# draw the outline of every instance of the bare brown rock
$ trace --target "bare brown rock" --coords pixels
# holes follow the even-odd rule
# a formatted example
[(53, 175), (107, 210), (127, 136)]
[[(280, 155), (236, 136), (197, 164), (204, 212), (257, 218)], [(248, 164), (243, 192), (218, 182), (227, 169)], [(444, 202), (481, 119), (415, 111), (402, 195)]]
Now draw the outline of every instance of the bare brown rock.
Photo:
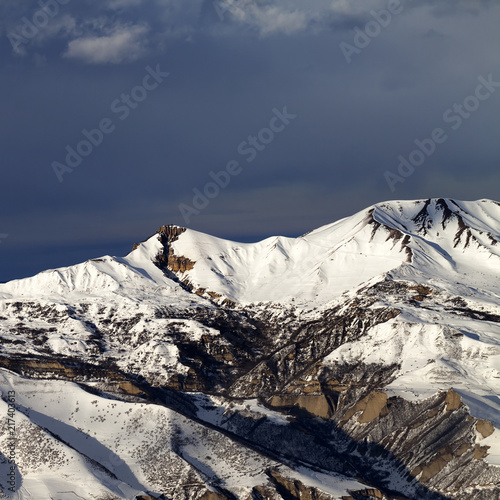
[(453, 411), (457, 409), (461, 406), (461, 396), (451, 389), (449, 389), (447, 393), (446, 400), (445, 399), (446, 407), (446, 411)]
[(431, 294), (433, 292), (431, 288), (421, 285), (416, 285), (418, 286), (410, 287), (409, 288), (409, 289), (414, 290), (420, 295), (427, 296)]
[(191, 367), (188, 371), (187, 375), (180, 374), (176, 374), (169, 378), (168, 382), (164, 385), (167, 387), (178, 391), (193, 392), (201, 392), (205, 390), (205, 386), (200, 381), (195, 371)]
[(186, 231), (186, 228), (181, 227), (174, 225), (169, 225), (165, 226), (165, 225), (160, 227), (157, 233), (166, 237), (171, 242), (176, 241), (180, 235)]
[(419, 479), (422, 482), (426, 482), (440, 472), (453, 457), (450, 455), (446, 455), (444, 456), (439, 456), (427, 464), (422, 467), (422, 474)]
[(341, 393), (347, 390), (348, 390), (348, 386), (343, 384), (341, 384), (336, 380), (330, 380), (325, 384), (327, 389), (332, 392), (337, 393)]
[(170, 246), (170, 253), (168, 257), (167, 265), (170, 270), (175, 273), (179, 272), (183, 273), (194, 268), (195, 263), (188, 258), (181, 256), (177, 256), (173, 254), (173, 250)]
[[(382, 499), (386, 498), (383, 494), (383, 493), (376, 489), (368, 489), (364, 490), (352, 491), (351, 493), (356, 496), (356, 498), (364, 497), (370, 499)], [(354, 500), (354, 496), (345, 496), (341, 498), (343, 499), (341, 500)]]
[(262, 486), (255, 486), (252, 490), (252, 495), (246, 500), (275, 500), (273, 499), (279, 500), (282, 498), (276, 491), (276, 490), (270, 487)]
[(24, 375), (32, 376), (36, 375), (45, 377), (49, 376), (64, 379), (78, 379), (90, 376), (94, 376), (98, 373), (100, 377), (104, 378), (110, 381), (124, 380), (124, 377), (119, 373), (111, 369), (100, 369), (92, 374), (93, 367), (89, 366), (69, 366), (52, 358), (42, 359), (24, 359), (6, 358), (0, 357), (0, 366)]
[(488, 436), (492, 435), (495, 429), (491, 422), (487, 420), (479, 419), (476, 423), (476, 428), (477, 432), (481, 435), (482, 438), (490, 437)]
[(455, 456), (459, 457), (461, 456), (469, 450), (471, 449), (471, 445), (467, 443), (462, 443), (455, 452)]
[(180, 235), (186, 231), (186, 228), (170, 225), (168, 226), (163, 226), (156, 232), (159, 236), (160, 240), (164, 247), (163, 253), (158, 255), (156, 258), (156, 263), (161, 269), (168, 270), (175, 273), (183, 273), (189, 270), (193, 269), (195, 263), (188, 258), (187, 257), (175, 255), (172, 247), (172, 243), (177, 240)]
[(277, 395), (272, 397), (269, 402), (272, 407), (281, 408), (286, 408), (297, 407), (306, 411), (314, 416), (327, 419), (332, 417), (333, 413), (332, 408), (327, 397), (323, 394), (315, 395), (311, 394), (297, 395)]
[(488, 449), (491, 447), (487, 446), (481, 446), (477, 445), (475, 446), (474, 455), (474, 459), (479, 460), (487, 456), (488, 454)]
[(301, 481), (297, 480), (288, 479), (283, 476), (276, 470), (270, 468), (267, 472), (271, 480), (275, 485), (278, 492), (282, 498), (285, 498), (297, 500), (324, 500), (333, 498), (329, 494), (324, 493), (313, 487), (306, 487)]
[(199, 498), (199, 500), (227, 500), (228, 498), (227, 496), (207, 489)]
[(387, 394), (380, 392), (373, 392), (360, 401), (352, 408), (348, 410), (342, 421), (343, 424), (348, 421), (356, 412), (362, 411), (363, 413), (359, 416), (358, 421), (360, 423), (369, 423), (380, 417), (386, 416), (389, 411), (387, 405)]
[[(308, 381), (299, 379), (290, 384), (287, 388), (287, 392), (292, 393), (310, 394), (313, 393), (321, 393), (322, 391), (321, 385), (318, 380), (314, 380)], [(295, 353), (290, 353), (293, 357), (288, 359), (295, 359)]]
[(136, 395), (141, 394), (144, 392), (132, 383), (130, 382), (122, 382), (118, 385), (120, 389), (127, 394), (132, 395)]

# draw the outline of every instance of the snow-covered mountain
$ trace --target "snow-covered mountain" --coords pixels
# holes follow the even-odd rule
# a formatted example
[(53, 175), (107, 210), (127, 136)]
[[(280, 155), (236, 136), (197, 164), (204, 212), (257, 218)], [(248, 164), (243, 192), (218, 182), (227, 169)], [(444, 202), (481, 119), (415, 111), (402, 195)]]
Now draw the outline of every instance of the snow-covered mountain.
[(500, 247), (496, 247), (500, 233), (500, 206), (493, 201), (461, 202), (440, 199), (436, 200), (381, 203), (369, 208), (353, 216), (320, 228), (298, 238), (272, 237), (255, 244), (239, 244), (187, 230), (171, 243), (172, 253), (195, 263), (191, 269), (175, 274), (196, 289), (211, 290), (239, 303), (248, 303), (262, 301), (288, 301), (293, 299), (305, 302), (326, 302), (368, 280), (392, 270), (399, 269), (404, 273), (418, 273), (449, 278), (450, 273), (469, 276), (464, 281), (469, 282), (472, 274), (479, 284), (492, 285), (480, 277), (500, 270)]
[(165, 226), (124, 258), (108, 257), (92, 260), (80, 265), (44, 272), (32, 278), (13, 281), (0, 287), (0, 292), (6, 295), (61, 295), (81, 293), (86, 297), (96, 291), (100, 294), (131, 288), (133, 297), (152, 288), (162, 287), (166, 298), (179, 287), (157, 267), (159, 256), (165, 254), (165, 266), (181, 281), (208, 298), (216, 294), (242, 304), (264, 301), (282, 302), (325, 303), (371, 279), (393, 270), (409, 275), (421, 273), (449, 280), (452, 274), (461, 282), (470, 283), (471, 279), (480, 286), (495, 287), (495, 280), (483, 278), (500, 270), (500, 249), (497, 245), (500, 232), (500, 205), (495, 201), (461, 202), (451, 200), (436, 199), (381, 203), (335, 223), (320, 228), (297, 238), (271, 237), (257, 243), (237, 243), (176, 226)]
[[(125, 257), (103, 257), (74, 266), (43, 272), (33, 277), (0, 285), (0, 384), (5, 402), (1, 410), (7, 420), (10, 390), (15, 393), (16, 473), (14, 492), (8, 490), (9, 426), (0, 441), (0, 485), (16, 499), (75, 498), (198, 498), (390, 498), (500, 498), (500, 304), (500, 203), (488, 200), (465, 202), (446, 199), (384, 202), (297, 238), (274, 237), (252, 244), (237, 243), (176, 226), (164, 226)], [(50, 462), (34, 442), (50, 451)]]

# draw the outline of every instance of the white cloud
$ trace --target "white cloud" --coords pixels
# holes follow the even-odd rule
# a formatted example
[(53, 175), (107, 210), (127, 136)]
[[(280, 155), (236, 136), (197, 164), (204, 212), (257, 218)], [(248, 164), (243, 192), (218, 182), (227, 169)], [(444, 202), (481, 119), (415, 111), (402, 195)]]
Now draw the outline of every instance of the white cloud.
[(234, 17), (239, 21), (257, 27), (262, 35), (267, 35), (275, 33), (293, 34), (293, 33), (304, 30), (307, 26), (309, 22), (309, 17), (306, 12), (294, 11), (288, 11), (276, 6), (271, 6), (261, 7), (255, 4), (250, 4), (246, 9), (236, 8), (233, 12)]
[(289, 0), (285, 1), (271, 0), (206, 0), (212, 2), (213, 6), (219, 17), (220, 21), (227, 22), (235, 22), (253, 28), (262, 36), (279, 33), (290, 35), (303, 31), (313, 26), (316, 31), (321, 27), (329, 29), (329, 24), (332, 19), (349, 15), (358, 15), (369, 11), (368, 5), (372, 7), (382, 3), (383, 0), (362, 0), (363, 5), (360, 4), (360, 0), (317, 0), (307, 3), (302, 0)]
[(145, 41), (144, 36), (150, 29), (145, 25), (123, 26), (118, 25), (105, 34), (100, 36), (94, 35), (88, 35), (70, 41), (64, 56), (68, 58), (78, 59), (91, 64), (102, 64), (109, 63), (118, 64), (124, 62), (129, 62), (137, 59), (144, 53), (145, 47)]
[(308, 23), (308, 17), (307, 13), (298, 9), (290, 9), (285, 7), (279, 6), (275, 3), (265, 2), (261, 0), (214, 0), (214, 7), (222, 21), (226, 22), (230, 20), (238, 23), (243, 24), (255, 29), (262, 35), (266, 35), (276, 33), (282, 33), (291, 34), (304, 29)]

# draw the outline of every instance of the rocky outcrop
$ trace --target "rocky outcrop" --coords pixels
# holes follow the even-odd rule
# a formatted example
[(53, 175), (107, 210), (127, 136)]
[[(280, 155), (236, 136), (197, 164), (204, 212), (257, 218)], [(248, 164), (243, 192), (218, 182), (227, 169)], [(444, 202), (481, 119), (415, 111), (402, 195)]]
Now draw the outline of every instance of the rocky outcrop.
[(346, 413), (341, 423), (342, 424), (346, 422), (353, 417), (356, 413), (361, 412), (357, 420), (358, 423), (366, 424), (371, 422), (378, 418), (386, 416), (389, 412), (387, 404), (387, 395), (381, 392), (372, 392), (360, 401)]
[(451, 389), (449, 389), (447, 393), (445, 402), (446, 404), (446, 411), (453, 411), (459, 408), (462, 403), (461, 402), (461, 396)]
[(228, 500), (228, 498), (226, 495), (210, 490), (207, 489), (202, 495), (198, 497), (198, 500)]
[(278, 409), (285, 409), (298, 408), (305, 411), (312, 416), (315, 416), (326, 419), (330, 418), (333, 414), (332, 405), (327, 396), (323, 394), (315, 395), (308, 394), (304, 395), (291, 395), (273, 396), (267, 403), (272, 407)]
[(368, 211), (366, 219), (362, 222), (366, 225), (368, 225), (372, 228), (371, 239), (372, 241), (379, 230), (386, 232), (386, 241), (390, 240), (394, 240), (394, 246), (400, 241), (400, 251), (406, 253), (406, 262), (412, 262), (413, 254), (413, 250), (407, 245), (410, 241), (410, 236), (393, 227), (387, 226), (374, 218), (375, 209), (373, 209)]
[(478, 419), (476, 423), (476, 429), (482, 439), (486, 438), (493, 434), (493, 433), (495, 429), (491, 422), (487, 420), (482, 419)]
[(266, 356), (232, 386), (229, 391), (230, 395), (241, 397), (269, 397), (289, 392), (289, 386), (307, 373), (309, 377), (314, 372), (319, 372), (319, 362), (336, 348), (346, 342), (358, 339), (364, 335), (367, 330), (375, 325), (386, 322), (398, 315), (399, 311), (393, 308), (370, 308), (373, 302), (353, 300), (339, 315), (339, 309), (334, 309), (325, 313), (320, 319), (307, 322), (299, 326), (292, 334), (292, 338), (283, 346)]
[(155, 263), (161, 269), (175, 274), (179, 273), (183, 273), (194, 268), (195, 263), (188, 258), (181, 256), (175, 255), (172, 245), (186, 229), (178, 226), (169, 225), (169, 226), (161, 226), (157, 233), (163, 246), (163, 252), (157, 255)]
[(203, 287), (199, 287), (192, 284), (189, 277), (184, 274), (193, 269), (196, 263), (187, 257), (175, 254), (172, 243), (178, 240), (179, 236), (186, 231), (186, 228), (173, 225), (161, 226), (157, 233), (163, 246), (163, 251), (158, 254), (155, 259), (155, 264), (173, 279), (178, 282), (186, 289), (198, 295), (214, 301), (220, 299), (224, 300), (223, 296), (219, 293), (208, 290)]
[(67, 380), (82, 381), (88, 379), (95, 379), (104, 380), (111, 383), (125, 380), (124, 375), (114, 367), (102, 365), (93, 365), (86, 363), (74, 358), (55, 357), (51, 356), (44, 357), (38, 356), (18, 356), (8, 358), (0, 357), (0, 366), (8, 369), (25, 376), (32, 378), (53, 378)]
[[(230, 304), (181, 310), (157, 307), (152, 314), (166, 324), (165, 329), (151, 332), (136, 326), (147, 323), (144, 313), (133, 311), (126, 317), (117, 318), (113, 312), (85, 319), (90, 337), (98, 336), (104, 353), (107, 342), (116, 342), (132, 350), (158, 338), (176, 349), (179, 364), (167, 375), (165, 366), (157, 366), (158, 379), (150, 373), (140, 378), (129, 365), (118, 368), (109, 356), (97, 354), (94, 364), (55, 354), (0, 357), (0, 365), (30, 378), (59, 378), (89, 385), (87, 389), (105, 391), (117, 399), (163, 404), (200, 423), (204, 414), (197, 405), (202, 392), (227, 403), (218, 413), (220, 421), (208, 420), (203, 424), (226, 434), (233, 442), (247, 446), (278, 462), (289, 464), (298, 462), (331, 474), (343, 474), (363, 482), (368, 488), (351, 492), (351, 498), (427, 498), (467, 500), (491, 500), (500, 488), (500, 474), (485, 462), (490, 449), (481, 441), (495, 431), (490, 421), (474, 419), (458, 393), (451, 388), (423, 401), (409, 401), (393, 396), (385, 389), (394, 379), (400, 368), (398, 364), (366, 364), (361, 360), (354, 363), (330, 356), (347, 343), (361, 341), (376, 326), (389, 322), (400, 314), (400, 309), (386, 305), (379, 298), (391, 293), (400, 301), (415, 302), (417, 307), (425, 307), (439, 296), (439, 291), (426, 285), (387, 280), (360, 290), (356, 298), (349, 297), (313, 315), (301, 317), (294, 309), (266, 304), (243, 307)], [(317, 491), (277, 470), (266, 483), (252, 489), (252, 499), (326, 498)], [(45, 316), (54, 324), (66, 318), (84, 318), (84, 306), (57, 311), (34, 305), (11, 305), (22, 318)], [(194, 500), (204, 495), (206, 500), (235, 499), (217, 483), (211, 490), (200, 482), (190, 488), (169, 491), (168, 498)], [(456, 312), (490, 321), (499, 321), (491, 312), (469, 310), (463, 299), (454, 305)], [(17, 326), (25, 340), (49, 337), (52, 331), (37, 332)], [(267, 408), (260, 413), (242, 407), (247, 399), (254, 399)], [(165, 238), (175, 238), (182, 234), (182, 227), (163, 230)], [(186, 333), (186, 320), (197, 322), (197, 335)], [(445, 302), (443, 307), (452, 307), (452, 302)], [(273, 419), (273, 411), (283, 414)]]
[(166, 239), (169, 243), (176, 241), (180, 235), (186, 231), (186, 228), (175, 225), (164, 225), (159, 228), (157, 232), (160, 236)]
[(267, 471), (271, 481), (275, 486), (277, 491), (284, 500), (333, 500), (333, 497), (313, 487), (307, 487), (300, 481), (286, 478), (273, 468)]
[(368, 489), (364, 490), (351, 491), (351, 495), (342, 497), (342, 500), (356, 500), (377, 499), (386, 500), (389, 498), (378, 490), (374, 489)]
[(127, 381), (128, 382), (121, 382), (119, 385), (119, 389), (123, 391), (123, 392), (127, 394), (136, 396), (139, 395), (144, 395), (144, 394), (143, 390), (136, 385), (132, 383)]

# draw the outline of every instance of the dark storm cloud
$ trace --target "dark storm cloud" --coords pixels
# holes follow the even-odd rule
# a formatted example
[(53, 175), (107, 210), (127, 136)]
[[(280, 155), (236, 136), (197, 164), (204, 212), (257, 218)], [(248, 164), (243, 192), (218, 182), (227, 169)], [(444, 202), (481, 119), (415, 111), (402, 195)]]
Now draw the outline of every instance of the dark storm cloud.
[[(79, 261), (105, 253), (126, 253), (133, 243), (143, 239), (164, 223), (186, 224), (178, 205), (193, 205), (194, 190), (202, 191), (230, 161), (237, 161), (242, 169), (190, 222), (190, 227), (224, 236), (249, 240), (275, 233), (297, 235), (385, 199), (448, 196), (465, 199), (498, 198), (499, 123), (500, 88), (477, 107), (435, 152), (391, 193), (383, 172), (398, 170), (398, 156), (408, 154), (437, 127), (452, 127), (443, 121), (444, 112), (473, 93), (481, 75), (500, 82), (498, 59), (500, 7), (493, 2), (407, 0), (378, 31), (373, 23), (389, 8), (388, 0), (291, 1), (209, 0), (188, 2), (177, 0), (93, 0), (60, 2), (45, 26), (38, 1), (6, 1), (0, 6), (2, 115), (0, 120), (2, 176), (0, 219), (0, 239), (0, 280)], [(60, 183), (51, 165), (66, 162), (67, 147), (75, 149), (85, 137), (82, 131), (98, 129), (103, 119), (110, 120), (114, 128)], [(286, 108), (297, 117), (258, 152), (250, 163), (239, 147), (270, 125), (274, 110)], [(141, 91), (148, 69), (171, 73), (154, 90)], [(342, 43), (356, 47), (349, 64), (341, 48)], [(33, 37), (22, 31), (26, 22), (36, 24)], [(373, 36), (356, 39), (366, 28)]]

